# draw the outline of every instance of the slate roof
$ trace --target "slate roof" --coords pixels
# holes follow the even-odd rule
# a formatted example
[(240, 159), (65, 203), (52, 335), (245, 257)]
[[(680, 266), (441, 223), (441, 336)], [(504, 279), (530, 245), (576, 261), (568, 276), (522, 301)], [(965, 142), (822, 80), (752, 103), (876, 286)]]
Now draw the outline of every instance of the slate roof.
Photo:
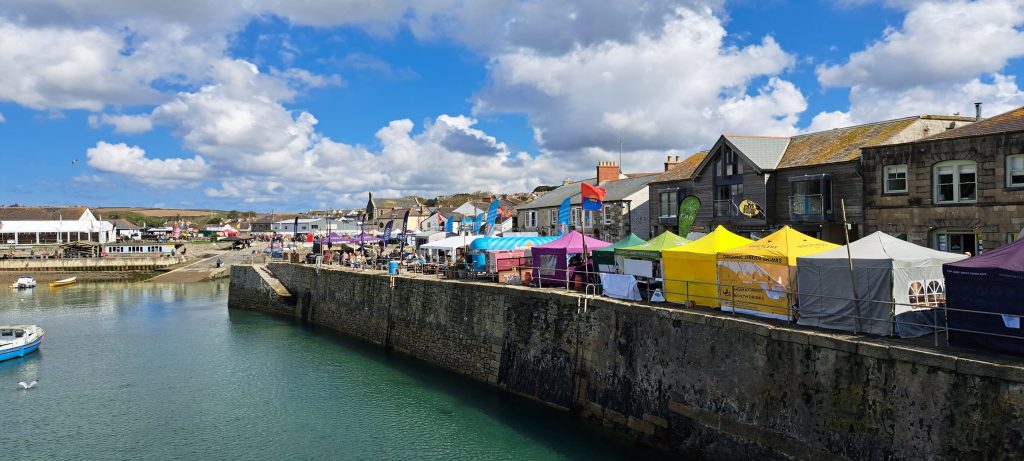
[(405, 209), (412, 208), (419, 208), (422, 206), (415, 197), (404, 197), (400, 198), (373, 198), (373, 202), (376, 208), (381, 209), (390, 209), (401, 208)]
[(9, 206), (7, 207), (0, 207), (0, 221), (55, 221), (62, 220), (71, 221), (80, 219), (89, 208), (83, 206), (61, 207), (33, 207)]
[(651, 183), (655, 183), (677, 181), (683, 181), (691, 179), (697, 168), (708, 154), (708, 151), (702, 151), (693, 154), (678, 164), (672, 167), (667, 171), (658, 175), (652, 179)]
[(138, 230), (142, 228), (124, 219), (114, 219), (116, 220), (111, 220), (107, 221), (113, 225), (115, 229), (124, 230)]
[(786, 150), (792, 138), (784, 137), (752, 136), (738, 135), (722, 135), (727, 140), (740, 151), (742, 155), (752, 162), (756, 167), (762, 170), (770, 170), (775, 169)]
[(959, 138), (963, 137), (978, 136), (1002, 133), (1018, 131), (1024, 131), (1024, 106), (1016, 109), (961, 127), (946, 131), (918, 140), (919, 141), (928, 141)]
[[(573, 182), (559, 187), (544, 194), (534, 200), (522, 205), (518, 206), (517, 210), (526, 210), (555, 207), (559, 207), (565, 199), (570, 197), (570, 204), (577, 205), (582, 203), (580, 183), (585, 182), (594, 186), (597, 178), (590, 178), (585, 180)], [(620, 201), (642, 189), (659, 176), (655, 174), (647, 173), (645, 174), (628, 174), (627, 178), (602, 182), (599, 186), (606, 189), (605, 202)]]
[(789, 168), (852, 161), (860, 158), (862, 147), (884, 144), (898, 134), (915, 123), (920, 117), (910, 117), (868, 124), (833, 129), (819, 132), (800, 135), (792, 137), (781, 159), (776, 168)]

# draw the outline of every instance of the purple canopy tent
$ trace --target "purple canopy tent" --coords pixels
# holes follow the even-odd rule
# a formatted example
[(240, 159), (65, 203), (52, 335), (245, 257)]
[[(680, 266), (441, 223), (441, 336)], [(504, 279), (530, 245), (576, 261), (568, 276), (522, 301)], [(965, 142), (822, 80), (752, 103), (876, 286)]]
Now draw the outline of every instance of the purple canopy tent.
[(539, 286), (552, 286), (563, 285), (571, 274), (567, 274), (569, 255), (584, 253), (584, 241), (587, 252), (611, 245), (611, 243), (590, 237), (586, 237), (576, 231), (574, 231), (552, 242), (542, 245), (534, 246), (531, 250), (533, 265), (533, 277), (537, 282)]
[(1020, 355), (1024, 355), (1024, 331), (1021, 320), (1024, 315), (1024, 272), (1024, 240), (1018, 240), (1010, 244), (988, 251), (981, 255), (953, 263), (944, 264), (945, 294), (950, 344), (977, 346)]
[(349, 243), (367, 243), (378, 242), (383, 239), (374, 235), (364, 232), (360, 234), (349, 238), (342, 241)]

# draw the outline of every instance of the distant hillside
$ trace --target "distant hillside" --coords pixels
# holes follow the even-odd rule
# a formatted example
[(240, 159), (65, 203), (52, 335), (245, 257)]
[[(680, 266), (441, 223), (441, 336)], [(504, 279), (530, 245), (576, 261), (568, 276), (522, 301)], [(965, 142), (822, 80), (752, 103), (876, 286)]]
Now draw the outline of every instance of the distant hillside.
[(169, 220), (180, 220), (203, 224), (211, 222), (219, 222), (225, 219), (233, 219), (259, 216), (259, 214), (251, 211), (244, 212), (235, 210), (226, 211), (222, 210), (172, 209), (122, 207), (107, 207), (103, 208), (92, 208), (93, 213), (100, 219), (125, 219), (138, 225), (151, 226), (159, 226)]

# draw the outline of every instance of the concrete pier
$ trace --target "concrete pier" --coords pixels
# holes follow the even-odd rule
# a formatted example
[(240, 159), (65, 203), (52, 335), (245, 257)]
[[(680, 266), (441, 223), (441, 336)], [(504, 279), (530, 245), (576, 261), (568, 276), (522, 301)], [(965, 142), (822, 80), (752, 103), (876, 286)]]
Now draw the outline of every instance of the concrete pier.
[[(344, 270), (272, 263), (267, 267), (238, 266), (232, 267), (229, 307), (255, 309), (299, 318), (378, 345), (396, 350), (509, 392), (569, 410), (629, 435), (638, 441), (695, 459), (915, 459), (981, 460), (1024, 459), (1024, 368), (1021, 361), (960, 352), (941, 351), (885, 338), (830, 333), (706, 310), (655, 307), (561, 291)], [(283, 296), (272, 280), (277, 280), (290, 296)]]

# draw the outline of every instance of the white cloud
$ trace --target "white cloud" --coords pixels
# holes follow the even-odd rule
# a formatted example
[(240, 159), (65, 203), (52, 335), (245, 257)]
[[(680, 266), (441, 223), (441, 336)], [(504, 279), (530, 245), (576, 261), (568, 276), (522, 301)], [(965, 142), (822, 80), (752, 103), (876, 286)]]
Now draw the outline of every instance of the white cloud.
[(101, 141), (94, 147), (87, 150), (88, 165), (97, 170), (126, 176), (149, 184), (169, 184), (183, 181), (203, 179), (209, 171), (209, 167), (202, 157), (197, 156), (191, 159), (172, 158), (168, 159), (159, 159), (147, 158), (144, 150), (136, 146), (129, 146), (123, 143), (111, 144)]
[(925, 2), (916, 5), (907, 14), (900, 29), (887, 29), (882, 39), (863, 50), (852, 54), (846, 64), (817, 67), (819, 81), (826, 87), (864, 86), (897, 90), (942, 83), (961, 82), (981, 74), (999, 71), (1011, 59), (1024, 55), (1024, 4), (1016, 0), (981, 0), (977, 1)]
[(983, 102), (985, 114), (993, 115), (1024, 105), (1024, 95), (1013, 76), (1003, 72), (1008, 62), (1024, 56), (1024, 3), (1008, 0), (981, 0), (973, 2), (966, 1), (905, 3), (889, 5), (907, 8), (908, 12), (900, 28), (887, 30), (881, 39), (861, 51), (852, 54), (845, 64), (817, 67), (818, 79), (824, 87), (850, 87), (850, 108), (846, 111), (822, 112), (812, 120), (811, 130), (924, 114), (960, 114), (970, 116), (974, 115), (973, 102)]
[(92, 114), (87, 119), (90, 126), (94, 128), (98, 128), (104, 125), (110, 125), (114, 127), (114, 132), (121, 134), (139, 134), (147, 132), (152, 129), (152, 123), (150, 119), (147, 115), (130, 115)]
[[(693, 149), (710, 144), (722, 133), (793, 134), (798, 114), (806, 109), (806, 100), (793, 84), (777, 76), (793, 64), (793, 59), (769, 36), (759, 43), (740, 48), (723, 45), (726, 31), (708, 8), (699, 11), (680, 9), (658, 34), (642, 35), (632, 43), (607, 42), (587, 47), (578, 47), (563, 55), (547, 56), (527, 48), (497, 56), (490, 64), (491, 85), (478, 98), (475, 110), (480, 113), (509, 112), (527, 114), (544, 148), (552, 152), (612, 151), (621, 139), (627, 150)], [(660, 154), (637, 166), (652, 170), (660, 161)], [(762, 85), (754, 82), (766, 78)]]

